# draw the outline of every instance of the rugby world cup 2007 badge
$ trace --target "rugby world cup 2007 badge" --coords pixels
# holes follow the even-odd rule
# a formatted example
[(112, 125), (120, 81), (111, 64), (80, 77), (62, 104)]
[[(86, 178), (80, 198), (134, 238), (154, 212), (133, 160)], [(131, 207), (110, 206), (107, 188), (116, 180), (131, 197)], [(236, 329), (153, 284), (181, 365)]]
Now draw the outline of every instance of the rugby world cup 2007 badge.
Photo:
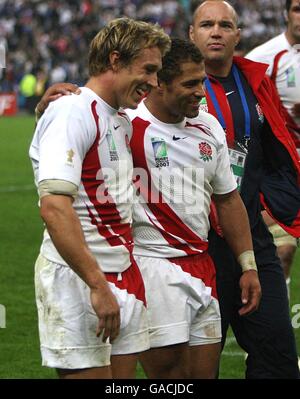
[(119, 159), (118, 153), (117, 151), (115, 142), (112, 134), (110, 129), (109, 129), (107, 134), (106, 137), (107, 140), (110, 157), (110, 160), (113, 161), (118, 161)]
[(287, 69), (286, 73), (287, 87), (296, 87), (296, 77), (295, 70), (293, 66), (291, 66), (291, 67)]
[(162, 138), (152, 137), (151, 140), (155, 161), (155, 166), (160, 168), (169, 166), (169, 162), (166, 142)]
[(207, 102), (206, 97), (203, 97), (200, 102), (199, 106), (199, 110), (203, 111), (204, 112), (208, 113), (208, 106)]

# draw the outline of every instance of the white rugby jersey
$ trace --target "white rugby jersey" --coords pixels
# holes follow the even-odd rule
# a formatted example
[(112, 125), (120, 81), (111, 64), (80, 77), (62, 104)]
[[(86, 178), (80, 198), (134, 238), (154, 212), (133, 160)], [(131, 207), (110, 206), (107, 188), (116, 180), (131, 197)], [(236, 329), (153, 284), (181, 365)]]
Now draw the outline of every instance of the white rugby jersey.
[(167, 124), (156, 119), (148, 110), (142, 101), (136, 110), (126, 110), (133, 124), (133, 135), (130, 143), (134, 162), (134, 173), (136, 177), (139, 197), (139, 202), (135, 202), (133, 214), (133, 230), (135, 246), (134, 253), (138, 255), (157, 257), (174, 257), (190, 255), (199, 253), (207, 249), (207, 236), (209, 228), (209, 218), (211, 197), (212, 193), (223, 194), (233, 191), (236, 187), (236, 181), (231, 171), (225, 135), (219, 123), (212, 115), (200, 112), (198, 117), (194, 119), (185, 119), (179, 124)]
[[(120, 272), (126, 270), (130, 264), (130, 257), (133, 247), (131, 230), (132, 222), (132, 198), (133, 194), (132, 179), (132, 158), (129, 146), (129, 142), (132, 132), (132, 125), (125, 112), (115, 110), (88, 88), (82, 86), (80, 95), (65, 96), (56, 101), (51, 103), (38, 123), (30, 149), (30, 156), (33, 166), (36, 184), (47, 179), (55, 179), (64, 180), (75, 184), (78, 188), (78, 194), (73, 204), (80, 220), (86, 241), (102, 270), (106, 272)], [(51, 261), (61, 264), (66, 264), (57, 251), (46, 229), (41, 249), (42, 254)]]
[(284, 32), (274, 38), (259, 46), (250, 52), (246, 57), (254, 61), (270, 64), (267, 73), (270, 77), (273, 75), (279, 95), (283, 105), (287, 110), (298, 127), (300, 128), (300, 117), (296, 118), (291, 111), (294, 104), (300, 103), (300, 43), (298, 46), (299, 48), (290, 45)]

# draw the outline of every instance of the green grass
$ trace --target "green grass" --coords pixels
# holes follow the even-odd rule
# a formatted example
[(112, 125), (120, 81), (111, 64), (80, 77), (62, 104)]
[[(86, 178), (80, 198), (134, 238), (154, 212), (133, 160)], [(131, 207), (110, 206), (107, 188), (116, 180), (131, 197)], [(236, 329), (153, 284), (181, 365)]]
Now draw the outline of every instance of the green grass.
[[(33, 184), (33, 177), (30, 163), (27, 155), (34, 127), (34, 118), (26, 117), (6, 118), (0, 116), (0, 253), (0, 303), (6, 307), (6, 328), (0, 328), (0, 378), (56, 378), (55, 371), (41, 366), (37, 325), (37, 317), (34, 298), (33, 275), (33, 268), (42, 238), (42, 225), (38, 212), (37, 203), (38, 199)], [(230, 339), (222, 356), (220, 378), (244, 378), (244, 355), (232, 338)], [(300, 303), (300, 252), (299, 250), (293, 267), (291, 304)], [(298, 347), (300, 350), (300, 329), (296, 329), (296, 334)], [(138, 377), (143, 379), (143, 372), (139, 368)]]

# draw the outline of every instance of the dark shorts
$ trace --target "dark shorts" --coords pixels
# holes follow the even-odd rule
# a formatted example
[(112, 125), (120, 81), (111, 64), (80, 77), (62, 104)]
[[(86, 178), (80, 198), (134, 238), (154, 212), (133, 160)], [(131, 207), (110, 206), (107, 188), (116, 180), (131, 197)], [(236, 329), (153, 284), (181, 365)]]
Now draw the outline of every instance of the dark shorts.
[(262, 296), (259, 309), (248, 316), (239, 316), (238, 311), (242, 305), (240, 298), (239, 280), (241, 273), (240, 267), (235, 260), (226, 242), (211, 230), (209, 236), (209, 252), (214, 261), (217, 275), (217, 288), (222, 320), (223, 346), (225, 342), (227, 329), (231, 325), (238, 343), (248, 354), (247, 361), (246, 378), (260, 379), (281, 378), (299, 378), (298, 360), (295, 340), (290, 318), (286, 284), (282, 268), (275, 252), (275, 247), (272, 242), (264, 232), (264, 226), (259, 226), (256, 231), (257, 235), (254, 240), (255, 252), (262, 292)]

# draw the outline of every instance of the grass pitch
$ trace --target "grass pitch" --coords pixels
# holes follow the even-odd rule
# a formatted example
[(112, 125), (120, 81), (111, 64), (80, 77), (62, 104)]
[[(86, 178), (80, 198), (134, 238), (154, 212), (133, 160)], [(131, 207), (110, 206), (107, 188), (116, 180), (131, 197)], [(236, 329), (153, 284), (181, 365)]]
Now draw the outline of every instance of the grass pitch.
[[(34, 378), (38, 379), (49, 378), (56, 378), (55, 371), (41, 366), (37, 325), (37, 315), (34, 298), (33, 275), (34, 262), (39, 251), (42, 235), (42, 223), (39, 216), (37, 205), (38, 198), (33, 183), (33, 176), (30, 162), (28, 156), (28, 150), (34, 128), (34, 119), (30, 117), (20, 117), (10, 118), (0, 117), (0, 262), (0, 304), (4, 305), (6, 310), (6, 328), (0, 328), (0, 378)], [(220, 378), (244, 378), (244, 355), (230, 335), (222, 356)], [(300, 252), (299, 250), (293, 267), (291, 293), (291, 309), (294, 304), (300, 304)], [(298, 347), (300, 351), (300, 328), (295, 330)], [(140, 368), (138, 372), (139, 378), (144, 378), (143, 373)]]

